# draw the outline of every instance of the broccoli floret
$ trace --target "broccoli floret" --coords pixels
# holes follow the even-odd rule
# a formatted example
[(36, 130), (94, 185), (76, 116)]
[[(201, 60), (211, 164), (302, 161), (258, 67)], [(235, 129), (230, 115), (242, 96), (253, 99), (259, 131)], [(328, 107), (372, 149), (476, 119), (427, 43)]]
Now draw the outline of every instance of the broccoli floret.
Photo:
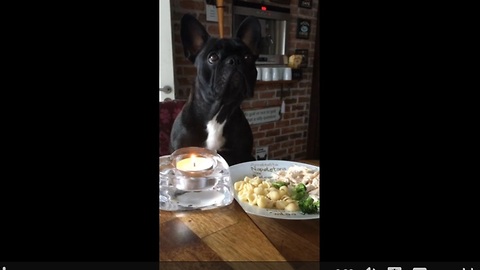
[(294, 189), (292, 193), (292, 198), (299, 201), (308, 197), (308, 195), (306, 191), (306, 187), (303, 183), (299, 183)]
[(287, 186), (287, 183), (280, 181), (276, 182), (273, 182), (272, 185), (274, 187), (277, 189), (280, 189), (281, 186)]
[(309, 197), (308, 198), (301, 200), (300, 200), (298, 204), (301, 211), (305, 214), (314, 214), (319, 213), (319, 206), (320, 202), (319, 200), (315, 202), (314, 202), (313, 198)]

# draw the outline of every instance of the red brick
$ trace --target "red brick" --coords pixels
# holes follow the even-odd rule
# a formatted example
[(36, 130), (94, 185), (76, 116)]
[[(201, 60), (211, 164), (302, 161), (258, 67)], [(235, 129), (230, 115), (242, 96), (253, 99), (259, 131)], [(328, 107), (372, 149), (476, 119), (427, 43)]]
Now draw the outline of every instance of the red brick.
[(274, 144), (270, 144), (269, 147), (269, 151), (272, 152), (278, 149), (280, 149), (280, 144), (272, 143)]
[(258, 139), (263, 138), (267, 135), (266, 134), (265, 132), (258, 131), (258, 128), (256, 132), (253, 132), (253, 129), (252, 131), (254, 138)]
[(218, 25), (209, 25), (207, 28), (208, 33), (213, 37), (219, 37), (219, 32)]
[(296, 89), (292, 91), (292, 95), (293, 95), (297, 97), (299, 96), (303, 96), (307, 94), (306, 91), (306, 89), (304, 88), (300, 89)]
[(308, 129), (308, 125), (299, 125), (295, 126), (295, 131), (307, 131)]
[(294, 140), (294, 139), (303, 137), (302, 133), (298, 132), (297, 133), (289, 134), (288, 137), (289, 139)]
[(296, 113), (296, 117), (305, 117), (307, 116), (308, 118), (309, 112), (310, 111), (305, 110), (301, 110), (303, 111), (300, 111)]
[(287, 135), (279, 135), (281, 136), (276, 136), (275, 138), (275, 142), (281, 142), (285, 141), (289, 139), (289, 136)]
[(267, 138), (256, 140), (258, 141), (258, 145), (261, 146), (265, 146), (270, 145), (275, 142), (273, 137), (265, 137)]
[(305, 138), (298, 138), (300, 139), (296, 139), (294, 144), (297, 145), (302, 145), (307, 143), (307, 139)]
[(290, 127), (285, 127), (281, 129), (281, 134), (286, 134), (290, 133), (295, 132), (295, 127), (293, 126), (288, 126)]
[(268, 103), (264, 100), (257, 100), (252, 102), (252, 107), (255, 108), (265, 108), (267, 104)]
[(302, 153), (298, 153), (294, 154), (294, 160), (301, 160), (306, 159), (306, 152), (300, 152)]
[(278, 149), (280, 150), (273, 151), (271, 152), (274, 157), (275, 155), (276, 159), (278, 159), (282, 156), (286, 155), (287, 154), (287, 150), (285, 149)]
[(197, 2), (190, 0), (180, 0), (180, 6), (181, 8), (190, 10), (190, 13), (194, 13), (191, 11), (195, 10), (200, 11), (204, 11), (205, 7), (205, 3), (203, 1), (201, 2)]
[[(303, 90), (301, 91), (306, 90), (307, 86), (308, 88), (310, 84), (308, 83), (310, 82), (305, 82), (307, 81), (299, 83), (299, 87)], [(305, 74), (304, 73), (304, 78), (307, 79)]]
[[(266, 136), (269, 137), (278, 136), (280, 134), (280, 130), (276, 129), (272, 129), (274, 130), (270, 130), (266, 131)], [(277, 140), (274, 141), (278, 142)]]
[(287, 149), (287, 153), (290, 154), (295, 153), (295, 152), (294, 148), (291, 147)]
[(197, 71), (195, 67), (184, 67), (184, 73), (181, 75), (189, 75), (195, 77), (197, 75)]
[(297, 103), (297, 99), (295, 98), (287, 98), (285, 99), (284, 100), (285, 104), (293, 104)]
[(284, 120), (287, 120), (295, 117), (295, 113), (290, 112), (286, 111), (288, 112), (285, 112), (282, 116)]
[(190, 85), (192, 82), (191, 83), (190, 79), (184, 78), (179, 78), (177, 79), (180, 84), (183, 85)]
[(295, 118), (296, 119), (291, 119), (290, 122), (291, 125), (295, 125), (304, 123), (303, 122), (303, 119)]
[(298, 104), (294, 104), (291, 106), (292, 110), (296, 111), (299, 110), (303, 110), (305, 109), (305, 105), (303, 104), (296, 103)]
[(281, 101), (279, 99), (275, 99), (273, 100), (268, 100), (267, 103), (269, 107), (281, 106)]
[(275, 127), (275, 123), (271, 122), (273, 123), (267, 123), (263, 124), (260, 126), (260, 130), (265, 131), (263, 130), (272, 129)]
[(259, 98), (263, 99), (274, 98), (275, 96), (275, 92), (273, 91), (268, 91), (260, 93), (259, 94)]
[(301, 103), (309, 103), (311, 98), (310, 96), (306, 97), (298, 97), (298, 102)]
[(288, 141), (284, 141), (286, 142), (283, 142), (279, 145), (281, 145), (281, 148), (290, 148), (292, 146), (292, 142)]
[(286, 121), (283, 120), (275, 122), (275, 128), (281, 128), (283, 127), (290, 126), (290, 125), (289, 121)]

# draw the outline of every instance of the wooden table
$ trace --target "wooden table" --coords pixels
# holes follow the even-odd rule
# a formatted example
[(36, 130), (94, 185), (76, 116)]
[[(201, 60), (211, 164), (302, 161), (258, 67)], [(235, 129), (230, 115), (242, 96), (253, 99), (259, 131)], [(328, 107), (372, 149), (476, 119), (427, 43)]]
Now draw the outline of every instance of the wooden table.
[[(229, 206), (205, 211), (192, 211), (178, 212), (160, 211), (160, 265), (163, 270), (167, 265), (169, 269), (290, 269), (318, 269), (320, 257), (319, 252), (319, 237), (320, 223), (319, 219), (307, 220), (293, 220), (275, 219), (246, 214), (240, 205), (234, 200)], [(303, 160), (302, 162), (319, 166), (319, 160)]]

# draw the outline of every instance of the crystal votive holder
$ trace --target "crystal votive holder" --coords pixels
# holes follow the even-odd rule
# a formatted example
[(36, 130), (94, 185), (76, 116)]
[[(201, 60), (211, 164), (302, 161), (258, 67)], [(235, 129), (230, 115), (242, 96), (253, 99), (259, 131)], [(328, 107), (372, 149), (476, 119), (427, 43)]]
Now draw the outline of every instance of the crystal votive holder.
[(206, 210), (226, 206), (232, 203), (233, 199), (233, 194), (231, 190), (229, 167), (227, 163), (220, 155), (213, 151), (204, 148), (196, 147), (185, 147), (177, 150), (170, 155), (161, 156), (159, 160), (159, 187), (160, 191), (159, 200), (159, 206), (160, 210), (173, 211), (196, 210)]

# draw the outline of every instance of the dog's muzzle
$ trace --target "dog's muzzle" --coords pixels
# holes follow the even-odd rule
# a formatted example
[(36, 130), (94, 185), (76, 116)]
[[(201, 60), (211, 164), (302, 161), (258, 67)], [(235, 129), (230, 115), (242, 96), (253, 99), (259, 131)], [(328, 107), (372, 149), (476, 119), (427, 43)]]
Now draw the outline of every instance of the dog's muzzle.
[(224, 98), (231, 99), (242, 99), (246, 98), (253, 97), (253, 89), (256, 78), (255, 70), (257, 69), (253, 68), (254, 73), (248, 70), (242, 57), (235, 55), (229, 57), (224, 60), (222, 66), (219, 66), (218, 69), (222, 75), (216, 78), (216, 89), (221, 90), (216, 93)]

